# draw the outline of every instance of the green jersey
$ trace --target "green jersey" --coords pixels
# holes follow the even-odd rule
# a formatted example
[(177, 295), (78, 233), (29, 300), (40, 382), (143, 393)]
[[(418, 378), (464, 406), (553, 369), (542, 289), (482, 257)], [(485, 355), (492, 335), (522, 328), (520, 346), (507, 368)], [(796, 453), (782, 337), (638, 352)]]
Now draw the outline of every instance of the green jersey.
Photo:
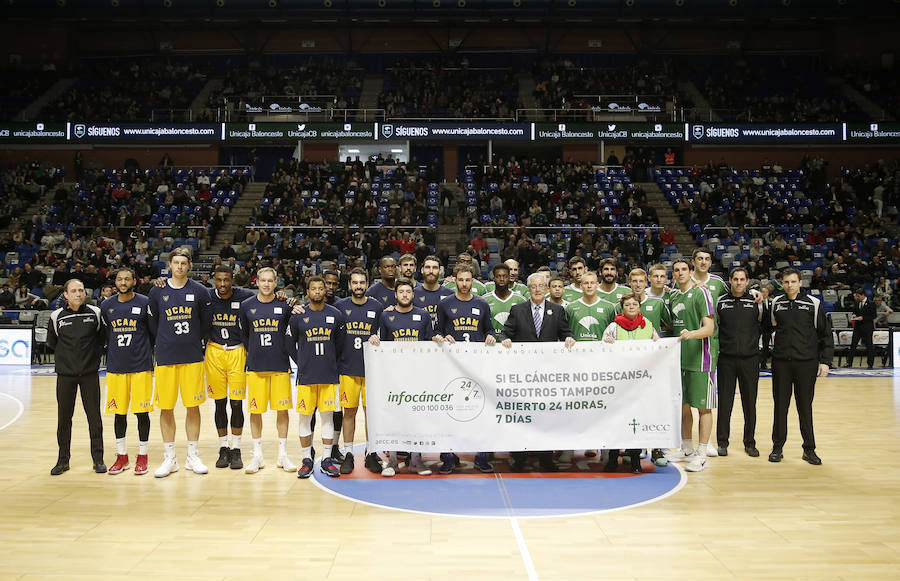
[[(713, 303), (713, 312), (716, 313), (716, 309), (719, 298), (728, 292), (727, 286), (724, 280), (715, 274), (709, 273), (705, 283), (700, 283), (697, 279), (692, 276), (692, 283), (701, 284), (709, 290)], [(719, 334), (718, 323), (717, 320), (713, 336), (711, 338), (711, 349), (713, 357), (713, 366), (718, 359), (719, 346), (718, 336)]]
[(580, 299), (583, 295), (583, 291), (579, 288), (575, 287), (573, 283), (569, 285), (564, 288), (563, 300), (572, 303)]
[(660, 336), (667, 336), (668, 330), (672, 324), (672, 318), (669, 309), (664, 300), (660, 298), (646, 296), (641, 303), (641, 311), (645, 319), (649, 320), (652, 324), (654, 328)]
[(602, 290), (602, 288), (598, 288), (597, 292), (597, 296), (604, 300), (612, 303), (618, 305), (621, 298), (624, 295), (632, 292), (631, 288), (627, 286), (616, 284), (612, 290), (608, 292)]
[[(712, 298), (708, 289), (704, 287), (696, 287), (683, 292), (676, 288), (667, 294), (667, 300), (671, 314), (674, 334), (676, 337), (685, 329), (693, 331), (701, 328), (704, 317), (715, 317), (715, 311)], [(708, 372), (713, 371), (713, 361), (710, 338), (705, 338), (701, 340), (689, 340), (681, 342), (681, 364), (682, 370)]]
[[(530, 294), (526, 285), (520, 282), (516, 282), (510, 289), (512, 291), (520, 294), (524, 297), (530, 297)], [(492, 280), (484, 285), (485, 287), (485, 294), (494, 292), (495, 288), (495, 284)]]
[(584, 302), (583, 297), (567, 305), (566, 310), (568, 322), (576, 341), (597, 341), (602, 340), (603, 334), (610, 323), (614, 322), (615, 316), (615, 305), (605, 300), (600, 299), (589, 305)]
[(500, 299), (494, 292), (490, 292), (483, 296), (483, 297), (490, 307), (491, 313), (491, 321), (496, 334), (501, 332), (509, 315), (509, 312), (512, 306), (526, 301), (525, 297), (518, 293), (513, 292), (505, 299)]
[[(472, 285), (471, 294), (478, 296), (483, 296), (486, 292), (485, 285), (476, 279), (474, 279)], [(457, 289), (457, 287), (454, 280), (450, 282), (445, 282), (444, 286), (450, 289), (455, 293)]]

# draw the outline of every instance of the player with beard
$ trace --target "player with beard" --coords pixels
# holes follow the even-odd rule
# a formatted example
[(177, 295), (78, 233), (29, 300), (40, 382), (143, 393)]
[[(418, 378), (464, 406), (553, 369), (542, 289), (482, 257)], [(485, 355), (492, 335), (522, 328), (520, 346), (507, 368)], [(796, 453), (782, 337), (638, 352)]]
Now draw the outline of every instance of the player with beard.
[(126, 440), (128, 406), (138, 419), (139, 449), (134, 470), (135, 475), (145, 474), (148, 470), (148, 446), (150, 427), (149, 412), (153, 410), (152, 341), (149, 329), (148, 297), (134, 293), (135, 281), (134, 272), (128, 268), (121, 268), (116, 272), (115, 285), (119, 295), (107, 298), (99, 307), (108, 332), (107, 363), (106, 383), (107, 387), (106, 412), (115, 414), (115, 428), (117, 459), (107, 472), (113, 476), (129, 468)]
[[(509, 268), (509, 280), (508, 287), (511, 291), (519, 294), (525, 297), (529, 296), (527, 286), (518, 280), (519, 268), (519, 262), (513, 259), (508, 259), (503, 263)], [(487, 293), (493, 292), (495, 288), (495, 282), (489, 282), (485, 284), (486, 292)]]
[(632, 291), (628, 286), (621, 285), (616, 282), (618, 275), (618, 266), (617, 261), (613, 258), (606, 258), (600, 262), (600, 266), (599, 270), (600, 276), (600, 283), (597, 294), (602, 299), (614, 304), (618, 304), (622, 296)]
[[(233, 286), (233, 271), (229, 266), (220, 265), (214, 270), (213, 277), (214, 288), (210, 292), (210, 306), (205, 324), (208, 331), (205, 358), (205, 368), (208, 394), (215, 402), (214, 419), (219, 439), (219, 457), (215, 465), (218, 468), (242, 469), (241, 442), (244, 419), (243, 402), (247, 393), (246, 372), (246, 351), (243, 332), (240, 323), (240, 304), (254, 295), (253, 291)], [(229, 446), (227, 406), (230, 399), (231, 405), (231, 419), (230, 423), (232, 438)]]
[[(458, 341), (469, 342), (484, 342), (488, 347), (496, 343), (489, 304), (482, 298), (473, 295), (471, 291), (474, 271), (471, 266), (462, 264), (456, 266), (454, 273), (457, 290), (454, 295), (446, 297), (438, 305), (435, 335), (452, 344)], [(453, 453), (441, 453), (440, 474), (450, 474), (456, 465)], [(493, 471), (493, 467), (489, 464), (485, 453), (480, 452), (475, 455), (474, 464), (479, 471), (488, 473)]]
[[(473, 269), (473, 280), (470, 292), (472, 295), (481, 296), (487, 292), (484, 284), (474, 278), (474, 269), (472, 256), (467, 253), (458, 254), (456, 265), (466, 265)], [(445, 278), (444, 285), (453, 291), (457, 290), (455, 279), (455, 276)]]
[(585, 260), (578, 256), (569, 259), (568, 266), (571, 282), (565, 289), (563, 298), (567, 303), (571, 303), (580, 298), (583, 293), (581, 282), (582, 277), (587, 270)]
[(399, 264), (399, 277), (415, 281), (417, 266), (417, 261), (415, 256), (411, 254), (405, 254), (400, 257), (398, 262)]
[[(349, 289), (351, 296), (338, 301), (335, 306), (345, 317), (345, 333), (339, 361), (340, 403), (344, 411), (342, 420), (344, 443), (344, 457), (340, 469), (341, 474), (350, 474), (354, 468), (354, 457), (352, 452), (354, 443), (357, 412), (361, 402), (365, 417), (366, 409), (365, 372), (363, 349), (363, 343), (378, 330), (384, 307), (379, 301), (365, 295), (368, 284), (368, 278), (365, 269), (355, 267), (350, 273)], [(383, 469), (376, 453), (365, 453), (365, 466), (372, 472), (379, 473)]]
[(494, 265), (492, 270), (493, 282), (493, 289), (483, 297), (490, 307), (491, 320), (495, 333), (501, 332), (509, 315), (509, 311), (512, 306), (526, 301), (525, 297), (510, 289), (511, 275), (510, 268), (504, 263)]
[(380, 301), (385, 308), (396, 304), (396, 297), (395, 286), (397, 274), (397, 264), (394, 258), (390, 256), (384, 256), (380, 259), (378, 268), (379, 270), (380, 280), (372, 285), (365, 294), (374, 298)]
[[(323, 450), (330, 451), (333, 444), (333, 412), (339, 408), (339, 384), (338, 361), (345, 331), (343, 312), (325, 302), (325, 284), (322, 276), (312, 276), (309, 281), (307, 291), (309, 301), (303, 314), (295, 314), (290, 318), (289, 327), (288, 346), (297, 362), (297, 410), (300, 415), (300, 435), (302, 451), (302, 464), (298, 472), (298, 478), (309, 478), (313, 471), (311, 418), (314, 411), (318, 407), (322, 430)], [(320, 471), (331, 477), (340, 477), (340, 470), (330, 455), (320, 461)], [(326, 429), (331, 424), (332, 430)]]
[[(382, 313), (377, 334), (373, 334), (369, 339), (370, 343), (376, 346), (380, 345), (380, 341), (424, 341), (433, 340), (439, 343), (443, 338), (435, 336), (430, 317), (426, 311), (413, 305), (414, 292), (412, 280), (402, 278), (397, 280), (396, 289), (396, 298), (397, 304), (395, 309)], [(412, 453), (410, 458), (409, 473), (416, 473), (423, 476), (427, 476), (432, 474), (422, 460), (421, 453)], [(389, 461), (381, 472), (383, 477), (391, 477), (395, 475), (398, 468), (397, 452), (391, 451), (389, 455)]]
[[(333, 270), (327, 270), (323, 275), (325, 282), (325, 300), (326, 304), (334, 306), (339, 299), (340, 273)], [(334, 414), (334, 424), (333, 443), (331, 453), (331, 457), (337, 463), (342, 463), (344, 459), (343, 455), (340, 451), (339, 442), (341, 434), (341, 427), (343, 423), (343, 412), (339, 405), (338, 409)], [(315, 415), (313, 415), (311, 423), (311, 428), (314, 433), (316, 421)]]
[[(447, 287), (439, 284), (440, 268), (440, 260), (437, 256), (429, 255), (423, 261), (421, 272), (423, 281), (416, 286), (414, 292), (414, 304), (419, 308), (426, 310), (431, 317), (433, 323), (435, 323), (437, 318), (437, 306), (445, 297), (453, 295), (454, 291)], [(404, 277), (411, 280), (411, 277)]]

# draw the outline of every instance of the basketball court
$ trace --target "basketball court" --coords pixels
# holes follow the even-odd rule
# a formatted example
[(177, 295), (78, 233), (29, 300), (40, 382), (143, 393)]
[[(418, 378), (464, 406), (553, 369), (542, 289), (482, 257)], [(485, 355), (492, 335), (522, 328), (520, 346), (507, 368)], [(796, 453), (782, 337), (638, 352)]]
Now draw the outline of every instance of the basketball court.
[[(57, 457), (55, 379), (51, 366), (0, 367), (0, 482), (5, 508), (1, 526), (0, 579), (106, 579), (152, 577), (175, 579), (726, 579), (897, 579), (900, 568), (900, 476), (890, 466), (900, 451), (900, 372), (840, 369), (818, 383), (814, 409), (820, 468), (803, 462), (795, 410), (791, 409), (789, 437), (782, 464), (769, 463), (772, 404), (770, 378), (761, 378), (757, 440), (760, 458), (747, 457), (740, 442), (743, 418), (736, 402), (729, 457), (710, 459), (708, 470), (690, 475), (674, 465), (658, 469), (645, 462), (645, 474), (602, 474), (598, 461), (576, 453), (575, 466), (558, 474), (510, 473), (502, 454), (497, 461), (498, 473), (485, 475), (470, 470), (470, 457), (463, 456), (462, 472), (448, 476), (379, 478), (364, 471), (359, 453), (356, 473), (332, 481), (317, 471), (314, 479), (302, 480), (275, 467), (274, 414), (264, 422), (267, 467), (255, 475), (212, 467), (218, 450), (210, 402), (204, 403), (200, 451), (211, 473), (200, 477), (183, 469), (164, 480), (151, 476), (162, 455), (157, 413), (151, 414), (151, 473), (137, 478), (131, 469), (117, 476), (92, 473), (84, 412), (76, 407), (70, 472), (55, 478), (48, 474)], [(106, 460), (114, 457), (113, 421), (104, 417)], [(129, 449), (133, 464), (137, 443), (136, 420), (129, 418)], [(179, 457), (184, 460), (183, 409), (177, 411)], [(297, 458), (296, 419), (292, 418), (289, 451)], [(437, 465), (437, 457), (426, 455), (426, 462)]]

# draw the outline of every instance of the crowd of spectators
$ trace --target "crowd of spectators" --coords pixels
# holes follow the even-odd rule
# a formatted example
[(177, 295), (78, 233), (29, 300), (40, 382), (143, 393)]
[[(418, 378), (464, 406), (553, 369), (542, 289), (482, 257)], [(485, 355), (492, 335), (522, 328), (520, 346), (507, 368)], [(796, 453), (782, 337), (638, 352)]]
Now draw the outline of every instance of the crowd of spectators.
[(44, 120), (105, 122), (114, 121), (149, 121), (155, 110), (162, 112), (187, 110), (207, 80), (207, 67), (183, 61), (161, 61), (156, 59), (93, 60), (83, 64), (76, 83), (41, 110), (39, 117)]
[(0, 88), (0, 120), (12, 120), (33, 101), (46, 91), (58, 80), (59, 76), (55, 66), (49, 65), (39, 70), (28, 68), (10, 68), (4, 70), (4, 82)]
[(63, 179), (63, 172), (51, 164), (34, 161), (26, 161), (4, 170), (0, 174), (0, 229), (7, 227), (13, 219), (19, 216), (30, 206), (37, 201), (47, 190), (56, 186)]
[(383, 89), (378, 98), (378, 107), (385, 110), (386, 118), (419, 117), (508, 119), (514, 117), (517, 106), (518, 82), (511, 68), (471, 68), (467, 60), (436, 62), (432, 60), (419, 62), (401, 59), (385, 72)]

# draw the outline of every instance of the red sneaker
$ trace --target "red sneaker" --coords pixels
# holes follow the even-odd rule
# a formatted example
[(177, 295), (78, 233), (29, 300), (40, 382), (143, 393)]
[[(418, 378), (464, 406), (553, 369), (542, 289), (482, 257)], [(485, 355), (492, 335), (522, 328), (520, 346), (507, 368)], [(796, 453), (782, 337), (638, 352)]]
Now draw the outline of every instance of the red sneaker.
[(134, 472), (135, 475), (142, 475), (148, 472), (148, 456), (145, 454), (141, 455), (140, 453), (137, 457)]
[(117, 458), (114, 464), (108, 469), (108, 473), (112, 475), (118, 474), (122, 472), (130, 467), (129, 462), (129, 458), (127, 454), (117, 454)]

